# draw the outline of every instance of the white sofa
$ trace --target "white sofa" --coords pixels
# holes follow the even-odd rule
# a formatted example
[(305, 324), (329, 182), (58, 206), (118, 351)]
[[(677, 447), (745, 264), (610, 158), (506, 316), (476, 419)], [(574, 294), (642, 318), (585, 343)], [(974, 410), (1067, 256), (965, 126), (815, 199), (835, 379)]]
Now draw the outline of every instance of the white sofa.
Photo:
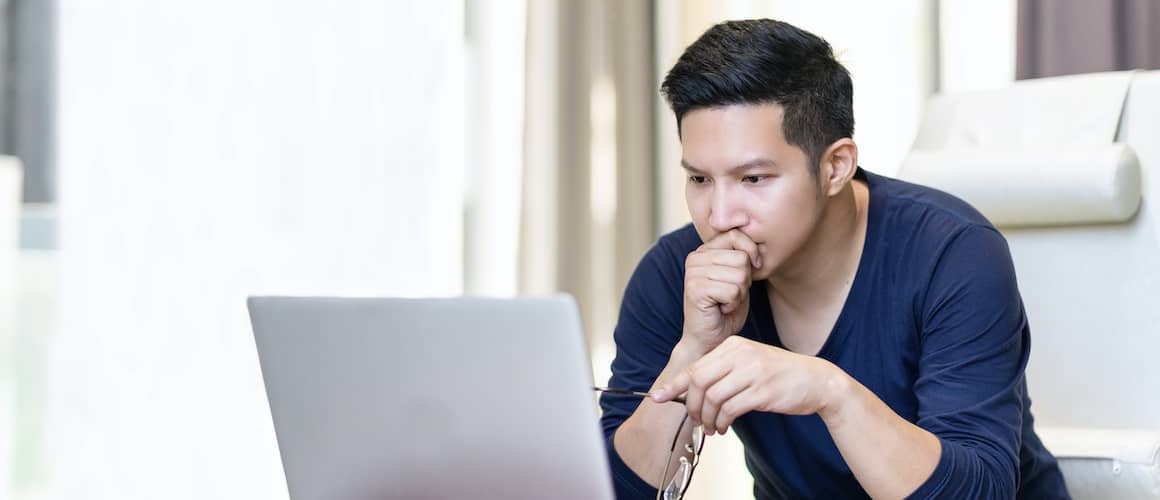
[(1010, 245), (1032, 331), (1032, 353), (1027, 375), (1038, 432), (1059, 460), (1072, 495), (1078, 499), (1160, 498), (1160, 71), (1106, 73), (1023, 81), (997, 91), (935, 96), (928, 103), (912, 153), (900, 170), (899, 177), (955, 193), (975, 205), (1003, 231)]

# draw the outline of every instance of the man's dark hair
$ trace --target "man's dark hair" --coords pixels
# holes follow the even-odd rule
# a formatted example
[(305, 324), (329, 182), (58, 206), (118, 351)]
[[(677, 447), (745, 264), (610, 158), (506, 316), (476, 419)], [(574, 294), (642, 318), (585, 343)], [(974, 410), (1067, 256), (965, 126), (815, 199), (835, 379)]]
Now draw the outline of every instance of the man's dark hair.
[(831, 46), (821, 38), (787, 23), (768, 19), (723, 22), (712, 27), (687, 48), (665, 78), (660, 89), (675, 113), (679, 134), (682, 119), (688, 111), (738, 104), (780, 104), (784, 109), (782, 131), (787, 143), (801, 148), (810, 160), (813, 173), (817, 174), (822, 153), (833, 142), (853, 135), (852, 84), (848, 71), (835, 59)]

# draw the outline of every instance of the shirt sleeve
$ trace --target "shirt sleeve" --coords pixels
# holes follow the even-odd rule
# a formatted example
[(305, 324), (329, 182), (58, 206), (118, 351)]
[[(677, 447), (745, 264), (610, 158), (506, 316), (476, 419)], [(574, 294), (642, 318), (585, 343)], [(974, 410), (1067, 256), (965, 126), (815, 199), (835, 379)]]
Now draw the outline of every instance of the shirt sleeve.
[(1029, 353), (1029, 328), (1017, 286), (1014, 268), (1005, 239), (992, 227), (971, 225), (950, 239), (937, 262), (922, 305), (921, 352), (915, 389), (919, 404), (917, 425), (936, 435), (942, 446), (941, 456), (930, 478), (913, 493), (910, 498), (1014, 498), (1017, 490), (1025, 387), (1024, 372)]
[[(680, 338), (683, 321), (683, 256), (677, 256), (663, 245), (664, 239), (647, 252), (632, 275), (626, 288), (614, 334), (616, 349), (609, 386), (638, 391), (648, 391), (667, 363), (672, 350)], [(642, 400), (638, 397), (603, 393), (599, 402), (603, 411), (601, 419), (616, 496), (620, 499), (655, 499), (656, 490), (627, 466), (615, 450), (613, 437), (617, 429), (636, 409)]]

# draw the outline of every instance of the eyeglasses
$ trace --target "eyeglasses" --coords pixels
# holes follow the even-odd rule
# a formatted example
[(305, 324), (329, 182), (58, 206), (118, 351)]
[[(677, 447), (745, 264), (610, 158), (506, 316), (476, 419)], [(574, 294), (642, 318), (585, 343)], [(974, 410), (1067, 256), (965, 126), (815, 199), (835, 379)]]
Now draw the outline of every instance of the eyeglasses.
[[(693, 472), (698, 465), (705, 438), (703, 427), (699, 425), (692, 428), (690, 439), (678, 449), (678, 444), (688, 422), (688, 415), (685, 414), (673, 438), (665, 469), (660, 482), (664, 487), (658, 489), (656, 500), (681, 500), (686, 493), (690, 484)], [(641, 397), (650, 397), (651, 393), (619, 389), (592, 387), (596, 391), (608, 393)], [(673, 398), (673, 402), (684, 404), (685, 400), (681, 398)]]

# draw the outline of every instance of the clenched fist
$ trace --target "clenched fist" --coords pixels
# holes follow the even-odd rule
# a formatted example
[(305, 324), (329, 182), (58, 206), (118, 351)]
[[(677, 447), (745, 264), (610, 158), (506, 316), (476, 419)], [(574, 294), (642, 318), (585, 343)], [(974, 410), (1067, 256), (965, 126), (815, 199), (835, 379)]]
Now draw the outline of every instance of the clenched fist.
[(693, 349), (703, 354), (708, 352), (728, 338), (741, 330), (745, 323), (749, 308), (749, 291), (754, 271), (761, 268), (763, 263), (756, 244), (744, 233), (737, 228), (714, 237), (689, 254), (686, 260), (684, 291), (684, 326), (682, 342), (690, 343)]

